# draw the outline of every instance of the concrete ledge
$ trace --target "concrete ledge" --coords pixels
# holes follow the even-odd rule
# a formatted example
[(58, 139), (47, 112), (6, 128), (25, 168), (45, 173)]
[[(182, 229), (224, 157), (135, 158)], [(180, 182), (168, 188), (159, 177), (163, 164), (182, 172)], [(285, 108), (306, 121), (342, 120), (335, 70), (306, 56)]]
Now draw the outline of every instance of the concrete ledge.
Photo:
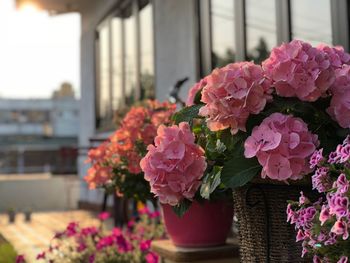
[(34, 211), (42, 211), (76, 209), (78, 204), (79, 194), (79, 179), (75, 176), (53, 176), (46, 174), (41, 175), (22, 175), (0, 176), (0, 212), (6, 212), (9, 208), (13, 208), (18, 211), (22, 211), (29, 208)]

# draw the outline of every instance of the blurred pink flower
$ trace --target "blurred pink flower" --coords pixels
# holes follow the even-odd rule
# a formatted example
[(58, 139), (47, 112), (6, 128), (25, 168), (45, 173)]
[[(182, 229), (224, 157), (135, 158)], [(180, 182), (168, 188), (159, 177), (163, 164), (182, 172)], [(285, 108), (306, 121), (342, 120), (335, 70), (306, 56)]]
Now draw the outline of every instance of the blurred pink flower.
[(350, 128), (350, 65), (344, 65), (343, 67), (336, 70), (335, 73), (336, 78), (334, 83), (331, 89), (332, 95), (333, 95), (331, 99), (330, 106), (327, 110), (328, 114), (336, 121), (337, 121), (340, 126), (344, 128)]
[(24, 256), (22, 255), (18, 255), (16, 258), (16, 263), (25, 263), (26, 262)]
[(270, 86), (265, 80), (264, 73), (261, 67), (251, 62), (242, 62), (230, 64), (222, 68), (216, 69), (206, 78), (207, 85), (203, 87), (201, 101), (207, 104), (201, 108), (199, 114), (206, 117), (208, 128), (212, 131), (216, 131), (230, 128), (233, 135), (240, 130), (245, 131), (246, 121), (250, 114), (259, 114), (264, 108), (267, 101), (271, 100), (270, 92), (271, 94)]
[(46, 259), (46, 253), (44, 252), (39, 253), (36, 257), (36, 260), (42, 259)]
[(140, 245), (140, 249), (142, 252), (146, 251), (150, 249), (152, 240), (145, 240), (141, 242)]
[(191, 131), (188, 123), (183, 122), (178, 125), (174, 125), (170, 127), (160, 126), (155, 139), (155, 145), (149, 145), (147, 154), (140, 162), (141, 167), (144, 172), (145, 179), (150, 182), (152, 192), (158, 196), (161, 203), (175, 205), (185, 198), (191, 200), (194, 196), (201, 183), (200, 181), (206, 168), (206, 163), (203, 149), (195, 143), (195, 138)]
[(147, 254), (145, 258), (146, 258), (146, 262), (149, 263), (157, 263), (159, 262), (159, 258), (158, 255), (152, 252), (151, 252)]
[(186, 102), (186, 106), (190, 106), (194, 105), (194, 101), (197, 93), (201, 90), (206, 86), (207, 82), (206, 78), (204, 78), (202, 79), (192, 87), (190, 89), (188, 93), (188, 97)]
[(105, 221), (105, 220), (109, 219), (110, 215), (110, 213), (108, 212), (101, 212), (98, 216), (98, 217), (101, 221)]
[(331, 65), (331, 61), (327, 53), (319, 49), (314, 48), (308, 43), (298, 40), (294, 40), (289, 43), (282, 44), (282, 45), (273, 49), (269, 58), (264, 61), (262, 65), (269, 79), (271, 79), (278, 95), (285, 97), (297, 97), (303, 101), (316, 101), (319, 97), (324, 96), (334, 81), (334, 71)]
[(317, 136), (308, 131), (307, 124), (302, 120), (289, 115), (284, 115), (280, 113), (274, 113), (263, 120), (259, 126), (254, 127), (251, 135), (246, 140), (244, 145), (245, 149), (245, 157), (250, 158), (256, 156), (259, 162), (263, 167), (261, 174), (263, 178), (267, 177), (278, 180), (285, 180), (290, 179), (294, 180), (301, 179), (303, 175), (308, 173), (310, 170), (307, 159), (309, 158), (319, 144)]

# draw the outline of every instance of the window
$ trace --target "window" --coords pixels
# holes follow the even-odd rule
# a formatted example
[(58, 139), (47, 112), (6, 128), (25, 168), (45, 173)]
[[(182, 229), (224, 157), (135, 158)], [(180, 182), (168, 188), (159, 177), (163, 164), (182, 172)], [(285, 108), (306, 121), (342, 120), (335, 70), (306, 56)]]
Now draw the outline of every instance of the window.
[(211, 0), (210, 5), (211, 32), (211, 48), (212, 46), (211, 54), (212, 68), (221, 67), (235, 60), (235, 49), (234, 45), (235, 41), (234, 18), (234, 0)]
[(114, 15), (109, 17), (101, 23), (97, 30), (97, 43), (96, 47), (97, 61), (97, 91), (96, 102), (97, 108), (96, 117), (96, 126), (99, 131), (106, 131), (114, 128), (113, 120), (115, 112), (122, 109), (126, 105), (130, 105), (141, 99), (154, 97), (154, 77), (153, 24), (152, 5), (147, 1), (138, 1), (134, 0), (131, 4), (122, 10), (118, 10)]
[(153, 21), (152, 16), (153, 18), (152, 5), (147, 5), (141, 9), (139, 14), (140, 24), (140, 71), (141, 93), (141, 98), (155, 98), (154, 79), (154, 67), (153, 34), (153, 24), (152, 26)]
[(331, 9), (331, 0), (291, 0), (291, 22), (292, 37), (295, 39), (300, 39), (309, 42), (314, 45), (321, 43), (331, 44), (334, 42), (332, 38), (332, 32)]
[(260, 63), (268, 57), (271, 49), (277, 44), (276, 21), (276, 17), (274, 14), (276, 13), (275, 0), (246, 0), (245, 6), (246, 14), (246, 19), (245, 23), (246, 31), (246, 52), (247, 60), (254, 60), (255, 63)]

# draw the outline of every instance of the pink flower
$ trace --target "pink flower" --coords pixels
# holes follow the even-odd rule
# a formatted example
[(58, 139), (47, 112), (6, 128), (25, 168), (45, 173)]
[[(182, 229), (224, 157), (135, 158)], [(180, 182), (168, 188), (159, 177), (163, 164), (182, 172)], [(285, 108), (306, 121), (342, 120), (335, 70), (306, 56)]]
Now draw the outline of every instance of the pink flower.
[(339, 236), (341, 235), (343, 237), (343, 241), (344, 240), (348, 239), (349, 236), (347, 223), (343, 221), (339, 220), (333, 225), (333, 226), (331, 230), (332, 233), (334, 233)]
[(143, 253), (144, 252), (150, 249), (151, 245), (151, 242), (153, 241), (149, 240), (144, 240), (146, 241), (142, 241), (140, 244), (140, 249)]
[(151, 252), (147, 254), (145, 258), (147, 263), (157, 263), (159, 262), (159, 258), (158, 255), (152, 252)]
[(344, 256), (342, 256), (338, 261), (337, 263), (348, 263), (348, 257)]
[(108, 212), (101, 212), (98, 216), (98, 217), (101, 221), (105, 221), (110, 217), (110, 213)]
[(330, 218), (329, 207), (325, 205), (323, 205), (320, 213), (319, 219), (321, 223), (321, 226)]
[(36, 260), (42, 259), (46, 259), (46, 253), (44, 252), (39, 253), (36, 257)]
[(26, 262), (24, 256), (22, 255), (18, 255), (16, 258), (16, 263), (25, 263)]
[(319, 149), (321, 150), (316, 150), (312, 155), (310, 158), (310, 168), (313, 168), (317, 166), (324, 160), (323, 155), (323, 149)]
[(350, 54), (349, 54), (345, 52), (343, 47), (339, 46), (331, 47), (325, 44), (319, 44), (316, 48), (326, 53), (328, 56), (332, 67), (336, 69), (342, 67), (343, 64), (350, 64)]
[(77, 231), (78, 223), (74, 222), (70, 222), (72, 223), (69, 223), (67, 227), (65, 232), (68, 237), (74, 236), (76, 235), (78, 230)]
[(89, 256), (89, 263), (94, 263), (95, 261), (95, 254), (93, 254)]
[(212, 131), (216, 131), (230, 128), (233, 135), (240, 130), (245, 131), (246, 121), (250, 114), (258, 114), (264, 109), (266, 102), (272, 99), (270, 95), (270, 87), (265, 80), (262, 68), (251, 62), (232, 63), (220, 69), (215, 69), (206, 79), (207, 84), (203, 87), (201, 101), (207, 104), (201, 108), (199, 114), (206, 117), (208, 128)]
[(303, 175), (311, 172), (307, 161), (318, 145), (317, 136), (308, 131), (307, 124), (301, 119), (279, 113), (274, 113), (268, 117), (258, 126), (254, 128), (251, 135), (246, 140), (244, 145), (245, 149), (244, 155), (248, 158), (257, 157), (259, 162), (263, 167), (261, 175), (264, 179), (267, 175), (270, 179), (282, 180), (290, 179), (294, 180), (301, 179)]
[(335, 216), (339, 219), (348, 215), (349, 215), (349, 210), (348, 205), (349, 207), (349, 201), (348, 197), (344, 197), (339, 194), (329, 194), (327, 195), (327, 199), (329, 206), (331, 216), (332, 215), (337, 215)]
[(342, 194), (343, 194), (347, 193), (349, 189), (349, 185), (350, 185), (348, 180), (347, 179), (345, 174), (343, 173), (341, 174), (340, 174), (336, 182), (335, 182), (333, 187), (337, 188), (337, 193)]
[(316, 255), (314, 255), (313, 259), (313, 263), (322, 263), (322, 260)]
[(302, 230), (299, 229), (299, 230), (296, 237), (296, 242), (297, 242), (301, 241), (305, 239), (305, 235)]
[(314, 175), (312, 175), (312, 181), (313, 189), (317, 189), (320, 193), (325, 192), (332, 188), (332, 186), (331, 179), (328, 173), (329, 172), (329, 168), (327, 167), (320, 167), (319, 169), (318, 167)]
[(202, 79), (191, 88), (190, 89), (188, 93), (188, 97), (186, 102), (186, 106), (190, 106), (194, 105), (194, 101), (197, 94), (200, 90), (201, 90), (206, 86), (207, 82), (206, 78), (205, 78), (203, 79)]
[(141, 167), (144, 172), (145, 179), (150, 182), (152, 193), (159, 197), (160, 202), (166, 204), (175, 205), (185, 198), (192, 200), (201, 183), (201, 179), (206, 168), (206, 163), (203, 149), (195, 143), (195, 138), (191, 131), (188, 123), (182, 122), (177, 126), (175, 125), (170, 127), (160, 126), (155, 141), (155, 145), (149, 145), (147, 154), (140, 162)]
[(294, 40), (289, 43), (282, 44), (282, 45), (273, 49), (269, 58), (264, 61), (262, 65), (269, 79), (271, 79), (278, 95), (285, 97), (297, 97), (303, 101), (315, 101), (320, 97), (326, 94), (327, 91), (334, 82), (334, 71), (331, 65), (330, 59), (326, 52), (312, 47), (310, 44), (299, 40)]
[(331, 90), (333, 95), (330, 104), (330, 106), (327, 110), (328, 114), (336, 121), (337, 121), (340, 126), (344, 128), (350, 128), (350, 66), (345, 64), (342, 68), (335, 70), (335, 74), (336, 78)]
[(309, 199), (305, 196), (303, 192), (301, 190), (299, 200), (299, 205), (309, 204), (310, 203)]

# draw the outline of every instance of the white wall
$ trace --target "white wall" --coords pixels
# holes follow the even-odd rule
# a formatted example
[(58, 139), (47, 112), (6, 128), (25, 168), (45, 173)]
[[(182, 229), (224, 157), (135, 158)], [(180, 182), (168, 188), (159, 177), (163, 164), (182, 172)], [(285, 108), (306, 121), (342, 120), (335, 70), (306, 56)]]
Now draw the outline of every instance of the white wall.
[(181, 97), (186, 98), (188, 89), (198, 80), (197, 67), (198, 51), (196, 47), (196, 41), (197, 37), (195, 4), (195, 0), (154, 0), (155, 51), (156, 77), (156, 90), (157, 98), (162, 101), (167, 99), (169, 93), (169, 89), (177, 80), (185, 77), (189, 77), (189, 81), (183, 87), (181, 91)]

